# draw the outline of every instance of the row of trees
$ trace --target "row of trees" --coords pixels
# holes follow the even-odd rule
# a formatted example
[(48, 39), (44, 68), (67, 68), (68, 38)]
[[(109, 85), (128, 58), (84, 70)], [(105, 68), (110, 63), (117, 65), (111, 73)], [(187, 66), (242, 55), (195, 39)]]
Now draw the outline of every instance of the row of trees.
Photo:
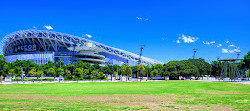
[[(37, 78), (45, 76), (50, 76), (55, 77), (62, 76), (69, 80), (76, 79), (74, 80), (83, 79), (106, 79), (106, 75), (116, 76), (116, 74), (126, 76), (127, 78), (133, 76), (137, 78), (146, 77), (156, 77), (160, 76), (161, 77), (168, 76), (172, 79), (178, 79), (179, 76), (186, 77), (194, 76), (197, 79), (202, 76), (207, 75), (215, 76), (215, 77), (220, 75), (223, 64), (223, 62), (214, 61), (210, 64), (205, 61), (205, 60), (201, 58), (197, 59), (192, 59), (177, 61), (171, 61), (165, 64), (158, 64), (150, 66), (149, 65), (145, 66), (141, 64), (134, 66), (129, 66), (125, 64), (121, 66), (117, 65), (113, 65), (101, 66), (97, 64), (92, 65), (88, 63), (83, 63), (81, 60), (73, 64), (69, 64), (65, 65), (64, 62), (60, 62), (54, 63), (50, 61), (46, 64), (39, 65), (33, 62), (29, 61), (22, 60), (17, 60), (11, 63), (7, 63), (5, 58), (0, 54), (0, 76), (21, 76), (22, 73), (21, 68), (22, 66), (24, 73), (28, 76), (36, 76)], [(244, 60), (236, 64), (240, 70), (246, 68), (250, 69), (250, 50), (247, 55), (244, 56)]]

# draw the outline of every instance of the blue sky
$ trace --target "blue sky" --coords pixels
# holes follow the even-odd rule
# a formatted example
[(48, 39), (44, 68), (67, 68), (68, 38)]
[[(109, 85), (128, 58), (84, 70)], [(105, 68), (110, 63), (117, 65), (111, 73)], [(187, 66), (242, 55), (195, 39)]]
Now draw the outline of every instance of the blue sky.
[(155, 59), (165, 63), (172, 60), (180, 60), (187, 59), (192, 57), (194, 48), (198, 49), (195, 57), (201, 57), (209, 61), (216, 60), (218, 55), (222, 59), (236, 57), (236, 51), (241, 51), (240, 59), (250, 50), (250, 1), (246, 0), (161, 0), (107, 0), (103, 1), (95, 0), (71, 0), (67, 1), (63, 0), (29, 0), (6, 0), (0, 2), (0, 39), (12, 32), (20, 30), (33, 29), (35, 28), (44, 30), (48, 30), (43, 26), (51, 26), (54, 31), (66, 33), (73, 35), (80, 36), (114, 47), (126, 50), (134, 53), (139, 54), (139, 48), (142, 44), (146, 45), (143, 56)]

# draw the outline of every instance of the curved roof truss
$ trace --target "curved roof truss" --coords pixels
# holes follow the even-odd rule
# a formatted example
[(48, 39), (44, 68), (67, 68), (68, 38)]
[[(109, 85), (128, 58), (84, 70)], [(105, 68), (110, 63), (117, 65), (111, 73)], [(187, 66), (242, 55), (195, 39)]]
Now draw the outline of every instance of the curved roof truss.
[[(12, 46), (18, 43), (18, 42), (23, 43), (23, 42), (34, 43), (34, 39), (38, 39), (36, 40), (42, 44), (49, 42), (46, 44), (56, 44), (54, 48), (55, 52), (60, 46), (63, 47), (67, 47), (67, 48), (72, 46), (75, 44), (82, 46), (90, 42), (97, 46), (99, 48), (104, 49), (104, 52), (114, 55), (115, 55), (122, 58), (131, 60), (137, 62), (139, 61), (139, 55), (123, 50), (108, 46), (97, 42), (71, 35), (63, 33), (53, 31), (41, 30), (29, 29), (31, 30), (23, 30), (11, 33), (6, 36), (1, 40), (1, 44), (0, 45), (3, 46), (1, 50), (1, 53), (6, 54), (8, 53), (9, 49), (8, 47)], [(142, 63), (151, 65), (160, 63), (161, 65), (161, 62), (149, 58), (143, 57), (142, 58)], [(43, 50), (47, 50), (45, 46), (41, 46), (45, 49)]]

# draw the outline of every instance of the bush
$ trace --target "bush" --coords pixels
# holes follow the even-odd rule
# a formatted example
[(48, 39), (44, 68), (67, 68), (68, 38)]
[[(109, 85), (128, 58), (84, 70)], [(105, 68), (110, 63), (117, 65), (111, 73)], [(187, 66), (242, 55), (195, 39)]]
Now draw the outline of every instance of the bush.
[[(23, 79), (23, 81), (41, 81), (42, 80), (41, 79)], [(46, 78), (44, 80), (43, 78), (42, 81), (55, 81), (53, 80), (55, 79)], [(22, 81), (22, 79), (11, 79), (14, 81)]]

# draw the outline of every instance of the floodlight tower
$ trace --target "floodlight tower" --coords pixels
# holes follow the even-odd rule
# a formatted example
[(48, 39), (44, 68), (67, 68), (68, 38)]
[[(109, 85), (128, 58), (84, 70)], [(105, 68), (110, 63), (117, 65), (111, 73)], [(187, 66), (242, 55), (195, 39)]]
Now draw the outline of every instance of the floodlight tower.
[(235, 53), (237, 53), (237, 59), (239, 59), (240, 53), (242, 52), (239, 51)]
[(194, 52), (193, 59), (195, 59), (195, 55), (198, 49), (193, 49)]
[(142, 60), (141, 61), (142, 51), (144, 49), (145, 45), (141, 45), (140, 48), (141, 49), (140, 52), (139, 60), (138, 64), (141, 64)]
[(220, 56), (217, 56), (217, 62), (220, 58)]

